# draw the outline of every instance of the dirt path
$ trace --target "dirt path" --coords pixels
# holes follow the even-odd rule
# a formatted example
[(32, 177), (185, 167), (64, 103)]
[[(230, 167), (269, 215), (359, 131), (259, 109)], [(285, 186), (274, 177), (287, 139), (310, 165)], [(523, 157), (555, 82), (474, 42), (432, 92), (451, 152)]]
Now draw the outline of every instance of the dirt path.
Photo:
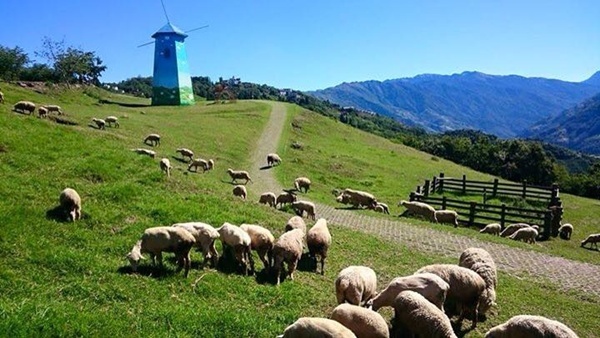
[[(575, 290), (587, 292), (591, 298), (600, 299), (600, 266), (584, 263), (531, 251), (479, 240), (475, 238), (438, 231), (434, 229), (418, 227), (392, 219), (372, 217), (347, 210), (340, 210), (328, 205), (317, 204), (317, 216), (326, 218), (330, 223), (343, 226), (394, 241), (419, 251), (453, 258), (457, 260), (463, 250), (473, 246), (484, 248), (493, 256), (499, 269), (516, 276), (529, 275), (548, 280), (560, 287), (567, 290)], [(255, 181), (255, 185), (252, 190), (259, 191), (272, 191), (277, 194), (281, 189), (281, 185), (277, 182), (270, 169), (260, 170), (259, 168), (266, 165), (266, 154), (276, 151), (286, 118), (286, 109), (284, 105), (276, 102), (272, 102), (273, 108), (270, 119), (258, 143), (256, 150), (252, 156), (252, 162), (255, 169), (250, 173)]]

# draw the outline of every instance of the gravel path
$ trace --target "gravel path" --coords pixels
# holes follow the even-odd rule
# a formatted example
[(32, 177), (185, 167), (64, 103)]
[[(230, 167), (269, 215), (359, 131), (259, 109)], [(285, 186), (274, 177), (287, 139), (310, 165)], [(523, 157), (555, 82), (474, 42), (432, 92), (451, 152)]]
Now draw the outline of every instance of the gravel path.
[[(600, 299), (600, 266), (576, 261), (494, 243), (483, 241), (470, 237), (448, 233), (431, 228), (418, 227), (393, 219), (374, 217), (357, 213), (350, 210), (340, 210), (328, 205), (317, 204), (317, 216), (326, 218), (330, 223), (343, 226), (394, 241), (418, 251), (451, 257), (457, 260), (463, 250), (473, 246), (484, 248), (493, 256), (499, 269), (513, 275), (521, 276), (527, 275), (548, 280), (566, 290), (575, 290), (587, 292), (590, 297)], [(282, 190), (281, 186), (276, 180), (270, 169), (259, 169), (266, 165), (266, 155), (271, 152), (276, 152), (281, 134), (285, 125), (286, 115), (286, 109), (284, 105), (276, 102), (272, 102), (273, 109), (268, 123), (252, 156), (253, 169), (251, 172), (255, 185), (252, 190), (261, 192), (272, 191), (277, 194)]]

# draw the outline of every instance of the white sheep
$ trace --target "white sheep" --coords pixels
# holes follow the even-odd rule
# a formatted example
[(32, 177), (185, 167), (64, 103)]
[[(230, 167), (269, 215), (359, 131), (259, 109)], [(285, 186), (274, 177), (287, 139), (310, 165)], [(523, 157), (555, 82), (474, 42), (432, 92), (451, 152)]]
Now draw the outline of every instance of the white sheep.
[(595, 247), (597, 250), (598, 248), (598, 247), (597, 243), (600, 242), (600, 233), (596, 234), (590, 234), (587, 238), (582, 241), (580, 246), (583, 247), (587, 244), (590, 243), (590, 248)]
[(378, 313), (362, 307), (350, 304), (344, 303), (334, 308), (331, 314), (330, 318), (340, 323), (349, 329), (355, 334), (357, 338), (389, 338), (389, 329), (386, 320)]
[(239, 197), (240, 197), (245, 200), (247, 196), (247, 191), (245, 186), (241, 185), (235, 185), (232, 191), (233, 195)]
[(270, 192), (266, 192), (262, 194), (261, 194), (258, 202), (261, 204), (266, 204), (272, 207), (275, 207), (276, 205), (276, 197), (274, 193)]
[(207, 164), (206, 171), (208, 171), (214, 169), (214, 165), (215, 163), (213, 159), (209, 159), (208, 162), (208, 166)]
[(63, 112), (60, 106), (56, 105), (47, 105), (43, 106), (46, 107), (49, 113), (56, 112), (59, 114), (57, 115), (63, 115)]
[[(263, 227), (258, 225), (248, 224), (241, 224), (240, 228), (248, 233), (251, 239), (251, 249), (256, 251), (258, 254), (260, 259), (263, 263), (265, 269), (270, 269), (273, 263), (273, 248), (275, 243), (275, 239), (271, 232), (267, 229)], [(252, 271), (254, 268), (252, 265)]]
[(435, 274), (442, 278), (450, 287), (447, 294), (447, 300), (445, 306), (446, 312), (450, 317), (454, 312), (456, 306), (459, 310), (459, 314), (458, 325), (461, 325), (463, 319), (472, 313), (472, 330), (476, 327), (478, 319), (478, 311), (480, 300), (486, 287), (485, 281), (475, 272), (471, 270), (457, 265), (447, 264), (432, 264), (424, 267), (418, 270), (416, 274), (426, 272)]
[(570, 240), (573, 230), (573, 225), (569, 223), (565, 223), (559, 227), (558, 231), (561, 238), (566, 240)]
[(527, 243), (534, 244), (536, 241), (536, 237), (538, 236), (538, 232), (535, 228), (531, 227), (525, 227), (520, 229), (519, 229), (511, 235), (509, 237), (510, 239), (519, 241), (521, 240)]
[(480, 230), (480, 233), (486, 233), (494, 235), (499, 236), (501, 231), (501, 224), (497, 223), (490, 223)]
[(64, 213), (68, 215), (67, 218), (68, 220), (73, 221), (81, 219), (81, 199), (78, 193), (74, 189), (70, 188), (65, 188), (60, 194), (59, 198), (59, 202), (61, 209)]
[(156, 134), (155, 133), (147, 135), (143, 142), (144, 143), (153, 146), (159, 146), (160, 144), (160, 140), (161, 138), (159, 134)]
[(297, 202), (292, 202), (291, 206), (295, 211), (297, 215), (302, 217), (305, 211), (307, 216), (305, 217), (315, 220), (316, 217), (315, 214), (316, 207), (314, 203), (307, 201), (295, 201)]
[(213, 267), (216, 267), (219, 256), (215, 246), (216, 239), (220, 237), (219, 233), (217, 232), (215, 228), (208, 224), (200, 222), (188, 222), (184, 223), (178, 223), (171, 225), (174, 227), (182, 227), (193, 235), (196, 241), (196, 245), (202, 252), (204, 259), (202, 265), (205, 266), (207, 261), (211, 261)]
[(232, 179), (232, 183), (236, 183), (234, 182), (239, 179), (239, 180), (244, 179), (246, 185), (248, 182), (248, 181), (252, 182), (252, 180), (250, 177), (249, 173), (246, 171), (235, 171), (230, 168), (226, 170), (228, 171), (227, 172)]
[(491, 307), (496, 305), (497, 269), (496, 265), (491, 255), (485, 249), (472, 247), (464, 250), (460, 255), (458, 265), (474, 271), (484, 280), (486, 287), (483, 293), (478, 306), (479, 314), (482, 318), (484, 320), (488, 311)]
[(456, 211), (450, 210), (438, 210), (436, 211), (435, 212), (435, 217), (438, 223), (445, 223), (454, 225), (455, 228), (458, 227), (458, 214)]
[(287, 222), (285, 228), (285, 232), (290, 231), (294, 229), (298, 229), (302, 230), (302, 231), (305, 235), (307, 231), (307, 227), (305, 222), (303, 218), (299, 216), (292, 216)]
[(287, 273), (292, 281), (294, 279), (293, 275), (303, 251), (303, 245), (305, 233), (300, 229), (294, 229), (284, 233), (280, 237), (275, 244), (273, 250), (274, 262), (273, 267), (276, 273), (277, 279), (277, 285), (279, 285), (284, 262), (287, 264), (288, 271)]
[(4, 93), (0, 91), (0, 103), (4, 103)]
[(98, 129), (104, 130), (105, 128), (106, 123), (105, 120), (96, 118), (92, 118), (92, 120), (96, 125)]
[(177, 273), (183, 268), (185, 268), (184, 276), (187, 277), (191, 266), (190, 251), (196, 241), (194, 237), (186, 229), (179, 227), (153, 227), (145, 230), (140, 241), (137, 242), (127, 256), (134, 272), (137, 271), (140, 259), (146, 259), (141, 255), (144, 253), (149, 253), (151, 257), (153, 265), (156, 265), (155, 258), (157, 256), (159, 265), (162, 266), (162, 252), (174, 252), (178, 265)]
[(233, 248), (236, 260), (243, 270), (244, 274), (249, 274), (249, 273), (254, 265), (253, 259), (251, 253), (251, 240), (250, 235), (239, 227), (229, 223), (225, 222), (222, 226), (216, 229), (220, 236), (223, 248), (223, 256), (225, 256), (226, 247), (230, 247)]
[(430, 222), (437, 223), (436, 214), (435, 209), (431, 206), (425, 203), (413, 201), (413, 202), (403, 200), (400, 201), (398, 206), (403, 206), (407, 209), (402, 215), (406, 215), (410, 214), (422, 216), (429, 220)]
[(130, 149), (138, 154), (140, 154), (150, 156), (150, 157), (155, 158), (156, 154), (156, 152), (152, 150), (141, 148), (136, 148), (134, 149)]
[(276, 202), (276, 206), (281, 204), (282, 206), (286, 204), (290, 204), (296, 201), (297, 201), (297, 197), (295, 194), (286, 192), (284, 192), (277, 196)]
[(302, 188), (304, 188), (304, 192), (307, 193), (310, 188), (311, 184), (311, 180), (305, 177), (297, 177), (294, 182), (294, 186), (296, 190), (302, 192)]
[(172, 167), (168, 158), (162, 158), (159, 163), (160, 168), (162, 171), (166, 173), (167, 177), (170, 177), (170, 172), (171, 174)]
[(450, 286), (440, 277), (431, 273), (421, 273), (419, 274), (394, 278), (383, 291), (379, 293), (371, 300), (367, 303), (367, 307), (371, 307), (374, 312), (383, 307), (394, 305), (394, 301), (400, 292), (408, 290), (414, 291), (420, 294), (433, 304), (443, 311), (443, 306)]
[(346, 204), (352, 204), (354, 208), (362, 207), (362, 206), (373, 209), (377, 204), (376, 198), (370, 193), (362, 191), (347, 188), (343, 190), (343, 191), (336, 199), (338, 202)]
[(410, 332), (410, 336), (418, 335), (419, 337), (436, 338), (457, 338), (449, 318), (438, 308), (417, 292), (408, 290), (400, 292), (394, 301), (394, 307), (395, 311), (394, 320), (394, 327), (397, 334), (399, 330), (403, 333)]
[(209, 170), (209, 162), (201, 158), (196, 158), (198, 159), (192, 159), (191, 163), (189, 165), (187, 170), (189, 171), (193, 171), (190, 169), (194, 168), (194, 170), (196, 173), (198, 169), (196, 168), (200, 167), (204, 170), (202, 171), (205, 172), (208, 170)]
[(350, 266), (340, 271), (335, 281), (336, 298), (339, 305), (340, 304), (346, 302), (356, 305), (361, 306), (366, 303), (376, 295), (377, 285), (377, 277), (375, 273), (371, 268), (364, 266)]
[(511, 235), (518, 230), (523, 228), (530, 227), (530, 225), (526, 223), (516, 223), (508, 225), (500, 234), (500, 237), (507, 237)]
[(267, 155), (267, 165), (271, 167), (275, 165), (276, 164), (281, 164), (282, 160), (280, 156), (278, 154), (274, 153), (271, 153)]
[(111, 127), (115, 127), (119, 128), (120, 126), (119, 121), (118, 123), (118, 118), (115, 116), (108, 116), (104, 119), (110, 128)]
[(378, 201), (373, 209), (376, 212), (384, 213), (386, 214), (390, 214), (388, 205), (384, 203), (379, 202)]
[(309, 255), (315, 262), (315, 267), (317, 264), (317, 256), (320, 256), (321, 260), (321, 274), (324, 275), (324, 262), (327, 257), (328, 250), (332, 242), (332, 238), (327, 225), (327, 221), (323, 218), (320, 218), (311, 229), (307, 232), (306, 238), (307, 246), (309, 251)]
[(189, 161), (193, 161), (194, 152), (192, 150), (185, 148), (178, 148), (177, 150), (176, 148), (176, 153), (182, 154), (181, 155), (184, 160), (185, 160), (185, 157), (189, 157)]
[(33, 102), (27, 101), (20, 101), (16, 103), (15, 103), (13, 107), (14, 112), (15, 111), (20, 111), (23, 113), (28, 112), (28, 114), (31, 114), (35, 112), (36, 106)]
[(338, 322), (331, 319), (312, 317), (302, 317), (286, 328), (282, 335), (276, 336), (279, 338), (351, 338), (356, 338), (353, 332)]
[(49, 114), (48, 109), (45, 107), (42, 106), (38, 108), (38, 115), (40, 118), (47, 117)]
[(485, 338), (517, 338), (540, 337), (573, 338), (578, 338), (577, 334), (563, 323), (542, 316), (526, 315), (519, 315), (514, 316), (504, 323), (496, 326), (492, 328), (485, 334)]

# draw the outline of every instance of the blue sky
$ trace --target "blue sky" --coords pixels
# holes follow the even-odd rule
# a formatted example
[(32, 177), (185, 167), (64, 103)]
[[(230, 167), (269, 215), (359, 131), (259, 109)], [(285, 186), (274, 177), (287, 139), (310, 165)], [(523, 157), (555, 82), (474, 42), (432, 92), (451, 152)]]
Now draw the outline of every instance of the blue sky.
[[(191, 33), (186, 43), (191, 75), (209, 76), (213, 79), (235, 76), (245, 81), (303, 90), (321, 89), (345, 82), (411, 77), (423, 73), (450, 74), (473, 70), (498, 75), (512, 74), (553, 78), (576, 82), (584, 80), (600, 69), (600, 1), (594, 0), (493, 0), (436, 0), (408, 1), (386, 0), (356, 1), (352, 0), (292, 1), (241, 0), (219, 1), (185, 0), (164, 0), (171, 22), (185, 31), (205, 24), (211, 27)], [(111, 0), (93, 1), (1, 0), (2, 28), (0, 32), (0, 45), (11, 47), (20, 46), (34, 58), (33, 52), (41, 49), (42, 38), (64, 39), (67, 44), (97, 53), (109, 68), (101, 79), (107, 82), (118, 81), (129, 77), (153, 75), (153, 45), (139, 48), (135, 46), (151, 40), (150, 36), (166, 23), (159, 0)]]

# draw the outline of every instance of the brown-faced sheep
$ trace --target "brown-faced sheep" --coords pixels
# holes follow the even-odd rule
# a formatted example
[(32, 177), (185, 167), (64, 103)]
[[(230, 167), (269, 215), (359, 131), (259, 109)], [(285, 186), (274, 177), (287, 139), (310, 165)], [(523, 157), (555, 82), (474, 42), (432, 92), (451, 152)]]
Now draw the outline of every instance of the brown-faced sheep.
[(81, 219), (81, 199), (78, 193), (74, 189), (70, 188), (65, 188), (60, 194), (59, 198), (59, 202), (62, 210), (67, 216), (67, 220), (73, 221)]
[(494, 235), (499, 236), (501, 231), (501, 225), (498, 223), (490, 223), (480, 230), (480, 233), (486, 233)]
[(452, 325), (448, 317), (438, 308), (417, 292), (408, 290), (400, 292), (394, 301), (394, 306), (395, 312), (393, 325), (396, 336), (415, 336), (431, 338), (456, 338)]
[(303, 189), (306, 194), (310, 188), (311, 184), (311, 180), (305, 177), (297, 177), (294, 182), (294, 186), (296, 190), (302, 192), (302, 188)]
[(373, 209), (376, 212), (384, 213), (389, 215), (390, 214), (388, 205), (384, 203), (379, 202), (378, 201)]
[(283, 264), (286, 263), (288, 268), (287, 273), (292, 281), (294, 279), (293, 275), (303, 251), (303, 246), (305, 234), (301, 229), (293, 229), (282, 234), (275, 244), (273, 249), (274, 261), (273, 267), (276, 273), (278, 286), (280, 284), (281, 272), (285, 274)]
[(408, 290), (414, 291), (420, 294), (433, 304), (443, 311), (443, 306), (450, 286), (440, 277), (431, 273), (421, 273), (419, 274), (394, 278), (385, 289), (378, 294), (371, 300), (367, 303), (367, 307), (371, 307), (374, 312), (383, 307), (394, 305), (394, 301), (400, 292)]
[(323, 218), (320, 218), (315, 224), (308, 232), (306, 236), (306, 240), (309, 252), (309, 256), (313, 259), (315, 263), (315, 268), (317, 265), (317, 256), (320, 256), (321, 260), (321, 274), (324, 275), (324, 262), (327, 257), (328, 250), (331, 244), (332, 239), (327, 225), (327, 221)]
[(271, 153), (267, 155), (267, 165), (270, 167), (274, 166), (276, 163), (277, 165), (281, 164), (282, 160), (280, 156), (278, 154), (274, 153)]
[(38, 116), (41, 118), (48, 117), (48, 109), (42, 106), (38, 108)]
[(570, 240), (573, 230), (573, 225), (569, 223), (564, 223), (566, 224), (561, 225), (559, 229), (558, 230), (560, 238), (567, 240)]
[(96, 125), (98, 129), (104, 130), (105, 128), (106, 123), (103, 119), (93, 118), (92, 119), (92, 123), (93, 121)]
[(15, 111), (19, 111), (23, 113), (33, 114), (37, 106), (32, 102), (28, 101), (20, 101), (16, 103), (15, 103), (13, 107), (14, 112)]
[(276, 336), (279, 338), (351, 338), (356, 338), (353, 332), (338, 322), (331, 319), (312, 317), (302, 317), (286, 328), (282, 335)]
[(349, 329), (355, 334), (357, 338), (389, 338), (389, 329), (386, 320), (378, 313), (362, 307), (350, 304), (344, 303), (338, 305), (332, 312), (330, 318), (340, 323)]
[(335, 281), (336, 298), (339, 305), (340, 304), (346, 302), (356, 305), (361, 306), (366, 303), (376, 295), (377, 285), (377, 277), (375, 273), (371, 268), (364, 266), (350, 266), (340, 271)]
[(597, 243), (600, 242), (600, 233), (596, 234), (590, 234), (587, 238), (582, 241), (580, 246), (583, 247), (587, 244), (589, 243), (590, 244), (590, 248), (595, 247), (597, 250), (598, 248), (598, 247)]
[(230, 168), (226, 170), (228, 171), (227, 172), (232, 179), (231, 183), (235, 183), (237, 179), (238, 180), (245, 180), (244, 184), (248, 184), (248, 181), (252, 182), (252, 180), (250, 177), (249, 173), (246, 171), (235, 171)]
[(306, 217), (315, 220), (316, 217), (315, 214), (316, 207), (314, 203), (307, 201), (295, 201), (297, 202), (292, 202), (291, 206), (295, 211), (297, 215), (302, 217), (304, 213), (305, 211), (306, 213)]
[(578, 338), (577, 334), (563, 323), (540, 316), (526, 315), (518, 315), (511, 318), (504, 323), (496, 326), (492, 328), (485, 334), (485, 338), (518, 338), (541, 337), (572, 338)]
[(177, 148), (175, 152), (180, 154), (181, 156), (184, 161), (187, 156), (189, 159), (189, 161), (193, 161), (194, 152), (192, 150), (185, 148)]
[(151, 146), (159, 146), (161, 138), (159, 134), (150, 134), (146, 136), (146, 138), (142, 142)]
[(431, 222), (437, 223), (436, 212), (434, 208), (426, 203), (418, 202), (413, 201), (413, 202), (403, 200), (399, 202), (399, 206), (404, 206), (407, 210), (401, 215), (416, 215), (424, 217)]
[(247, 191), (245, 186), (241, 185), (235, 185), (232, 191), (233, 195), (239, 197), (240, 197), (245, 200), (247, 197)]
[(297, 201), (297, 197), (295, 194), (286, 192), (284, 192), (278, 195), (276, 201), (276, 206), (280, 205), (282, 206), (286, 204), (290, 204)]
[(270, 206), (271, 207), (275, 207), (276, 205), (276, 197), (274, 193), (270, 192), (266, 192), (262, 194), (261, 194), (258, 202), (261, 204), (265, 204)]

